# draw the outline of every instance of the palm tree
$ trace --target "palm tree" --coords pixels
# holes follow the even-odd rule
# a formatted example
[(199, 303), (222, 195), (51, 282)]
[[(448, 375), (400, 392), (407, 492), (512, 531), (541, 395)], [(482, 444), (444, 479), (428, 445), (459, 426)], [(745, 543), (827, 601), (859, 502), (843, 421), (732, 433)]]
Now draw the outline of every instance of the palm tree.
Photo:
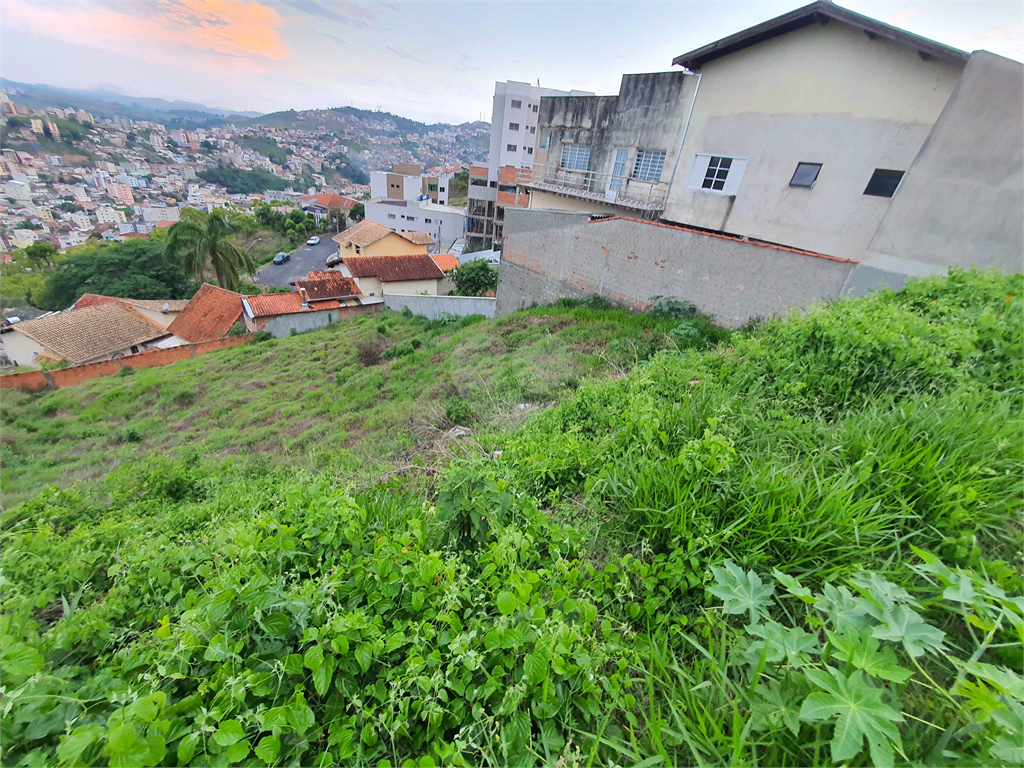
[(254, 260), (240, 248), (230, 241), (231, 237), (239, 232), (239, 227), (228, 220), (224, 210), (217, 208), (206, 217), (191, 217), (182, 220), (170, 227), (167, 248), (168, 254), (181, 259), (184, 272), (201, 280), (208, 262), (213, 268), (220, 288), (234, 289), (238, 284), (241, 274), (252, 274), (256, 268)]

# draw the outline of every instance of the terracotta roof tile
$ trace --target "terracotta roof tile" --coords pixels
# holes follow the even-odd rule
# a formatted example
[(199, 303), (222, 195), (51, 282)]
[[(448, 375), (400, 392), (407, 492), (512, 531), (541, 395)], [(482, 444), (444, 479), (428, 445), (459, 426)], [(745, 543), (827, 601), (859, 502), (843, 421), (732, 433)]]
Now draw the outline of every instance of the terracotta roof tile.
[(116, 301), (93, 305), (70, 312), (63, 312), (17, 324), (16, 329), (43, 346), (54, 355), (74, 365), (109, 356), (114, 353), (168, 335), (168, 331), (138, 312)]
[(325, 271), (318, 271), (322, 274), (326, 273), (326, 276), (310, 279), (307, 275), (307, 280), (293, 283), (297, 290), (305, 289), (308, 302), (360, 295), (361, 292), (354, 280), (337, 272)]
[(244, 300), (248, 307), (253, 318), (262, 318), (313, 311), (319, 311), (327, 309), (340, 309), (344, 306), (336, 300), (329, 300), (311, 301), (309, 307), (303, 307), (301, 295), (295, 291), (290, 293), (272, 294), (245, 297)]
[(425, 245), (430, 245), (434, 243), (432, 236), (426, 232), (395, 232), (401, 237), (414, 244)]
[(185, 310), (172, 321), (167, 330), (181, 338), (194, 343), (223, 337), (242, 316), (241, 295), (209, 284), (204, 284), (197, 293), (193, 296)]
[(119, 302), (129, 306), (155, 311), (162, 311), (164, 304), (168, 305), (168, 312), (182, 312), (188, 304), (189, 300), (143, 300), (115, 297), (86, 293), (75, 302), (71, 308), (76, 310), (105, 303)]
[(376, 277), (383, 282), (394, 282), (427, 279), (441, 279), (445, 275), (428, 255), (417, 254), (413, 255), (358, 257), (347, 257), (343, 260), (353, 277)]
[(346, 209), (351, 209), (355, 205), (357, 201), (351, 199), (334, 193), (326, 193), (302, 199), (324, 208), (329, 209), (337, 208)]
[(460, 262), (456, 256), (452, 254), (439, 254), (431, 257), (437, 266), (444, 272), (456, 269), (460, 266)]
[(336, 235), (333, 240), (340, 245), (344, 245), (348, 243), (362, 247), (369, 245), (392, 233), (390, 229), (382, 225), (367, 220), (363, 220), (354, 226)]

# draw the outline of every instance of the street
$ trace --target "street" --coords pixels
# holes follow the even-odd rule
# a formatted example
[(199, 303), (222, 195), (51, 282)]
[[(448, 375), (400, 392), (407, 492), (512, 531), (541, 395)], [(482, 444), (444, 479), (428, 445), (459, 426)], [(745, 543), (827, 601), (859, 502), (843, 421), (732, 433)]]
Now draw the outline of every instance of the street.
[(316, 246), (308, 246), (304, 245), (292, 252), (291, 259), (282, 265), (267, 264), (256, 273), (255, 280), (257, 284), (272, 286), (286, 286), (295, 281), (304, 279), (310, 270), (326, 269), (325, 262), (328, 256), (337, 251), (338, 245), (331, 240), (332, 234), (320, 235), (322, 241)]

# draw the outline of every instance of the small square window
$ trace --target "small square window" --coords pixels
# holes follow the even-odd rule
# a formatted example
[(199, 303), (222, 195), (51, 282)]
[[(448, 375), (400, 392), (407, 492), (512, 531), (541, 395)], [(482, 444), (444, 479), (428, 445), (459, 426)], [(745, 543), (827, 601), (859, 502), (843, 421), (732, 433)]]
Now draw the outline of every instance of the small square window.
[(723, 190), (732, 162), (732, 158), (728, 157), (721, 157), (713, 156), (709, 163), (702, 186), (703, 189)]
[(536, 126), (531, 126), (530, 128), (530, 132), (531, 134), (535, 134), (536, 132)]
[(509, 144), (507, 146), (507, 151), (513, 152), (517, 151), (517, 145)]
[(904, 174), (904, 171), (883, 169), (875, 169), (875, 170), (863, 194), (866, 195), (890, 198), (893, 196)]
[(396, 215), (394, 214), (388, 214), (388, 218), (391, 219), (396, 219)]
[(535, 104), (530, 106), (532, 106), (532, 111), (535, 113), (539, 112), (538, 111), (538, 105)]
[(519, 123), (510, 122), (509, 125), (509, 130), (516, 131), (518, 131), (520, 127)]
[(428, 218), (426, 218), (425, 217), (424, 222), (429, 224), (432, 223), (432, 219)]
[(822, 163), (815, 163), (799, 162), (789, 184), (794, 187), (812, 187), (817, 178), (822, 166)]
[(520, 100), (512, 100), (511, 103), (511, 107), (514, 108), (521, 108), (522, 106), (522, 101)]
[(527, 149), (527, 153), (530, 155), (534, 154), (533, 153), (533, 149), (532, 147), (528, 147)]

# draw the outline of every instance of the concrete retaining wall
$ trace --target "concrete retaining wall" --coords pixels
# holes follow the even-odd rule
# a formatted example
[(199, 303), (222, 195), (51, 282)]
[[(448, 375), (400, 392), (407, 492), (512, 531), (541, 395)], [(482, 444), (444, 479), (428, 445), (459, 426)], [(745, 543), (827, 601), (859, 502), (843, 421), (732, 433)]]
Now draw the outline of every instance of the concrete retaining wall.
[(400, 311), (406, 306), (416, 315), (420, 315), (432, 320), (444, 313), (459, 317), (481, 314), (490, 319), (495, 317), (497, 300), (493, 298), (479, 297), (399, 295), (385, 295), (384, 304), (388, 310)]
[(497, 311), (499, 315), (536, 304), (548, 304), (562, 297), (577, 298), (596, 293), (631, 309), (644, 309), (655, 295), (690, 301), (724, 325), (736, 327), (753, 317), (781, 314), (793, 307), (804, 307), (821, 300), (838, 297), (856, 262), (689, 229), (624, 218), (591, 220), (587, 214), (506, 210), (505, 241), (497, 293)]
[(15, 388), (28, 393), (77, 385), (96, 378), (115, 374), (124, 369), (142, 369), (166, 365), (200, 356), (217, 350), (239, 346), (251, 340), (250, 334), (164, 349), (154, 349), (113, 360), (108, 360), (49, 371), (32, 371), (0, 376), (0, 389)]
[(381, 303), (355, 307), (304, 312), (278, 316), (257, 322), (256, 326), (258, 330), (264, 330), (269, 332), (276, 338), (289, 336), (293, 327), (297, 333), (327, 326), (334, 322), (342, 321), (357, 315), (368, 314), (380, 311)]

